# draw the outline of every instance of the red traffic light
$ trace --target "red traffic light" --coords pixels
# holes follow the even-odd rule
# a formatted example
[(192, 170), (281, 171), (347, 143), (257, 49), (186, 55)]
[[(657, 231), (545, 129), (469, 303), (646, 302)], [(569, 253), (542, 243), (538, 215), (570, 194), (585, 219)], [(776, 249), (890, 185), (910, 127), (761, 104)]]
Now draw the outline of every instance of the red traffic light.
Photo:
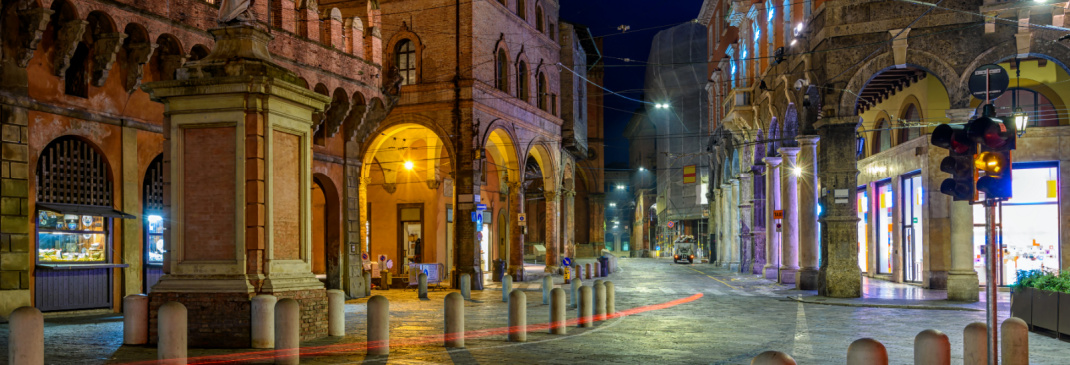
[(931, 137), (931, 143), (936, 146), (948, 149), (953, 153), (960, 154), (965, 153), (970, 149), (971, 143), (967, 137), (964, 125), (941, 124), (934, 128)]
[(967, 124), (966, 133), (970, 140), (976, 143), (982, 144), (986, 147), (992, 149), (999, 149), (1007, 145), (1007, 144), (1013, 136), (1008, 136), (1006, 126), (1002, 120), (985, 116), (983, 116)]

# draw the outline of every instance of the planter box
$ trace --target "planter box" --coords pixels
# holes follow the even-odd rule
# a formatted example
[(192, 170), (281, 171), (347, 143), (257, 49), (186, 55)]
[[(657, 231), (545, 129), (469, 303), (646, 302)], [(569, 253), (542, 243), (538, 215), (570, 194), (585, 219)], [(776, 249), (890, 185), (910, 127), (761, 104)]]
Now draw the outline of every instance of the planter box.
[(1059, 323), (1059, 293), (1040, 290), (1033, 290), (1032, 303), (1032, 326), (1052, 331), (1057, 331)]
[(1031, 328), (1032, 324), (1032, 299), (1034, 288), (1023, 288), (1021, 289), (1014, 289), (1011, 293), (1011, 316), (1021, 319)]
[(1059, 308), (1061, 315), (1059, 317), (1059, 330), (1060, 336), (1070, 336), (1070, 293), (1059, 293)]

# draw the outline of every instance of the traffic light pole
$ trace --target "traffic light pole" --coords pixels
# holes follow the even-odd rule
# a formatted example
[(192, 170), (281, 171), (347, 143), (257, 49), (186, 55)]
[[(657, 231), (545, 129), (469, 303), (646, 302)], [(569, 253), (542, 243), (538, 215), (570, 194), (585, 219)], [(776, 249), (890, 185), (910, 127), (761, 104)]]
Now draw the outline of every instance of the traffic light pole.
[(998, 364), (998, 345), (997, 286), (999, 263), (997, 236), (995, 225), (995, 220), (997, 200), (987, 198), (984, 203), (986, 219), (985, 227), (986, 231), (986, 301), (987, 332), (987, 350), (988, 364), (993, 365)]

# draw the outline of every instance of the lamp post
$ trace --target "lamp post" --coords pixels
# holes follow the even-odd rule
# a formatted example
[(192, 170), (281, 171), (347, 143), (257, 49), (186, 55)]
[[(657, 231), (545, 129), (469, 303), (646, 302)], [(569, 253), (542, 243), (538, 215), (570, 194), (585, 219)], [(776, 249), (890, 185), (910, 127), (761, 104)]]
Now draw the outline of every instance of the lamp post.
[(1023, 112), (1022, 108), (1018, 107), (1013, 114), (1013, 117), (1018, 137), (1021, 137), (1026, 131), (1028, 125), (1028, 121), (1029, 117), (1027, 113)]

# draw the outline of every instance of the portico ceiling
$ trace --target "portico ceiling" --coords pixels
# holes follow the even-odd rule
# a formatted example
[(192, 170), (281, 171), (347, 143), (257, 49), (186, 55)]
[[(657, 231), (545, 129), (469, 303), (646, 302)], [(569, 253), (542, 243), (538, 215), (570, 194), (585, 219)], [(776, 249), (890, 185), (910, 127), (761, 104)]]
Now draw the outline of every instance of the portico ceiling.
[(926, 77), (927, 73), (923, 69), (912, 67), (885, 70), (873, 77), (862, 89), (858, 94), (858, 99), (856, 103), (856, 110), (858, 114), (862, 114), (874, 106), (880, 103), (913, 84), (918, 82)]

